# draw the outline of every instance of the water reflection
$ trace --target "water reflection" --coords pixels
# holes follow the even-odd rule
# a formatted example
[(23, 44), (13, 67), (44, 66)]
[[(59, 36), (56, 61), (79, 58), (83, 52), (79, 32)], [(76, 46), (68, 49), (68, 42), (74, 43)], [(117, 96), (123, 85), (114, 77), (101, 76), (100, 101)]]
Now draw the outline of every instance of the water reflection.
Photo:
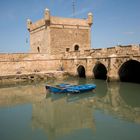
[(121, 83), (120, 88), (120, 95), (122, 98), (126, 103), (127, 104), (130, 106), (135, 107), (140, 107), (140, 84), (126, 83)]
[(32, 124), (33, 128), (41, 128), (45, 130), (49, 139), (54, 139), (60, 136), (62, 136), (70, 134), (75, 131), (80, 129), (84, 129), (88, 128), (93, 130), (91, 131), (95, 131), (95, 123), (93, 115), (92, 116), (93, 111), (92, 106), (88, 100), (89, 99), (93, 99), (94, 97), (94, 93), (87, 93), (86, 95), (82, 94), (83, 95), (69, 95), (67, 96), (59, 94), (53, 94), (44, 101), (40, 103), (37, 103), (33, 104), (33, 109)]
[[(128, 123), (131, 122), (131, 124), (140, 124), (140, 88), (139, 84), (123, 83), (119, 83), (115, 82), (111, 83), (107, 83), (101, 80), (85, 79), (78, 79), (72, 78), (65, 81), (60, 81), (54, 80), (49, 82), (55, 84), (66, 82), (64, 83), (80, 84), (89, 83), (93, 83), (97, 85), (95, 92), (91, 92), (84, 94), (73, 95), (59, 94), (46, 94), (45, 88), (45, 84), (20, 85), (13, 87), (4, 87), (0, 88), (0, 110), (4, 109), (9, 113), (7, 113), (10, 117), (10, 109), (15, 107), (15, 105), (21, 109), (21, 104), (24, 105), (29, 103), (30, 107), (29, 111), (31, 111), (29, 116), (33, 116), (29, 119), (28, 117), (29, 125), (32, 129), (30, 131), (34, 130), (38, 130), (38, 128), (42, 128), (43, 131), (46, 132), (48, 139), (58, 139), (58, 137), (66, 136), (67, 137), (75, 133), (79, 132), (84, 132), (88, 130), (92, 131), (92, 136), (94, 136), (98, 130), (98, 133), (100, 130), (97, 123), (101, 121), (101, 118), (104, 118), (104, 116), (98, 116), (95, 118), (97, 110), (101, 110), (103, 113), (120, 120), (120, 119)], [(0, 119), (0, 124), (2, 122), (6, 122), (6, 118), (4, 117)], [(12, 118), (16, 121), (22, 122), (24, 120), (20, 119)], [(20, 109), (14, 114), (21, 114)], [(26, 120), (26, 117), (22, 111), (23, 118)], [(7, 110), (6, 110), (7, 107), (12, 107)], [(100, 123), (102, 128), (104, 124)], [(110, 121), (109, 119), (108, 123), (113, 123)], [(102, 112), (98, 114), (103, 115)], [(5, 130), (10, 131), (8, 128)], [(114, 129), (114, 135), (116, 132)], [(108, 128), (108, 126), (105, 127)], [(126, 126), (120, 126), (125, 127)]]
[(30, 85), (19, 85), (12, 87), (13, 86), (7, 87), (9, 86), (5, 86), (2, 88), (0, 88), (0, 107), (5, 107), (17, 105), (30, 103), (38, 101), (42, 101), (43, 100), (45, 96), (45, 91), (46, 93), (44, 86), (44, 84), (32, 84)]
[[(101, 80), (96, 80), (94, 83), (97, 85), (96, 94), (91, 93), (75, 95), (68, 96), (66, 95), (58, 95), (52, 94), (51, 96), (47, 97), (46, 101), (39, 103), (34, 104), (33, 109), (33, 115), (32, 124), (34, 128), (43, 128), (46, 132), (48, 134), (49, 138), (52, 138), (69, 134), (78, 129), (82, 129), (89, 128), (95, 131), (96, 126), (94, 116), (94, 109), (98, 109), (102, 110), (108, 114), (118, 117), (121, 119), (126, 120), (130, 122), (140, 123), (140, 106), (135, 107), (124, 100), (124, 94), (128, 94), (127, 92), (123, 92), (123, 96), (122, 97), (121, 91), (125, 91), (126, 87), (120, 83), (115, 82), (111, 83), (102, 82)], [(89, 83), (93, 83), (93, 82), (92, 80), (86, 80), (82, 79), (79, 84)], [(135, 101), (136, 105), (136, 98), (139, 96), (134, 96), (131, 100)], [(74, 81), (75, 83), (79, 83), (79, 81)], [(133, 91), (129, 89), (131, 93)], [(137, 87), (138, 91), (139, 87)], [(129, 101), (129, 96), (128, 99)]]
[(94, 106), (95, 108), (95, 104), (97, 109), (105, 110), (104, 111), (114, 115), (115, 116), (125, 119), (125, 120), (137, 123), (140, 123), (140, 105), (139, 101), (140, 97), (139, 90), (140, 92), (140, 88), (139, 86), (135, 84), (136, 85), (125, 83), (120, 83), (114, 82), (112, 83), (108, 83), (107, 86), (107, 92), (105, 96), (101, 98), (97, 96), (96, 97)]

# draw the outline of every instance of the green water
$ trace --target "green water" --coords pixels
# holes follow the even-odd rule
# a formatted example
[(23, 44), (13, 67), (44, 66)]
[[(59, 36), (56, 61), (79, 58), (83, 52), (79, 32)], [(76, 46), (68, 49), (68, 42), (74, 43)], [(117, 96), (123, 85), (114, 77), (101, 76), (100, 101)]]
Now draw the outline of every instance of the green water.
[(0, 140), (133, 140), (140, 140), (140, 85), (131, 83), (107, 83), (101, 80), (85, 79), (81, 79), (71, 78), (64, 81), (58, 80), (53, 81), (48, 81), (49, 84), (56, 84), (64, 82), (76, 84), (93, 83), (97, 85), (97, 87), (95, 91), (77, 95), (55, 94), (46, 93), (45, 87), (45, 83), (33, 84), (28, 84), (12, 86), (5, 86), (0, 88)]

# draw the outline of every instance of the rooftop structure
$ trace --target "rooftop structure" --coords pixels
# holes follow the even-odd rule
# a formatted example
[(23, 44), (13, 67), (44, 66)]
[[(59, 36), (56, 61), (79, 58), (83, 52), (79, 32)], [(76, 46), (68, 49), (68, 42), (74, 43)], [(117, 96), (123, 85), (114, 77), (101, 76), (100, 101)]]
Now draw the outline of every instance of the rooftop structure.
[(34, 23), (29, 19), (27, 21), (27, 27), (30, 33), (30, 39), (31, 53), (46, 53), (50, 55), (55, 55), (63, 53), (70, 51), (83, 51), (91, 48), (91, 39), (90, 34), (91, 26), (93, 22), (93, 17), (92, 13), (89, 13), (87, 19), (66, 18), (51, 16), (49, 9), (45, 9), (44, 14), (44, 18)]

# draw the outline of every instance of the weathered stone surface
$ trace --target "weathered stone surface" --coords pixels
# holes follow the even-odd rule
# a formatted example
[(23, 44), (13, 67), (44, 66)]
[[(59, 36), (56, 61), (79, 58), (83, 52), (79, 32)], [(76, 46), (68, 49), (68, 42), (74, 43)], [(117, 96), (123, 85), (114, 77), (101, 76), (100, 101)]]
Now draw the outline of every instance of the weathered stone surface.
[(31, 82), (44, 81), (44, 80), (46, 81), (50, 79), (63, 79), (67, 78), (68, 74), (67, 72), (63, 71), (48, 71), (46, 72), (37, 72), (27, 73), (21, 74), (9, 75), (0, 76), (0, 84), (1, 86), (15, 83)]

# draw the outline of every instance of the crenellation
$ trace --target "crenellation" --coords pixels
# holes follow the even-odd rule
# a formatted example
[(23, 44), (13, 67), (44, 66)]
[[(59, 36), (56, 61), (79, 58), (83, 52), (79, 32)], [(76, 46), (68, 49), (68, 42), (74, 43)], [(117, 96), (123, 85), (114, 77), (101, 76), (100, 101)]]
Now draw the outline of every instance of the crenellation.
[(72, 18), (74, 19), (70, 18), (66, 18), (58, 17), (51, 16), (51, 24), (54, 25), (63, 25), (67, 26), (65, 25), (72, 26), (87, 26), (88, 27), (89, 26), (86, 19), (78, 19)]
[(29, 30), (30, 28), (30, 32), (40, 28), (44, 26), (45, 26), (45, 22), (43, 18), (42, 20), (38, 20), (37, 22), (30, 24), (29, 28), (30, 26)]

